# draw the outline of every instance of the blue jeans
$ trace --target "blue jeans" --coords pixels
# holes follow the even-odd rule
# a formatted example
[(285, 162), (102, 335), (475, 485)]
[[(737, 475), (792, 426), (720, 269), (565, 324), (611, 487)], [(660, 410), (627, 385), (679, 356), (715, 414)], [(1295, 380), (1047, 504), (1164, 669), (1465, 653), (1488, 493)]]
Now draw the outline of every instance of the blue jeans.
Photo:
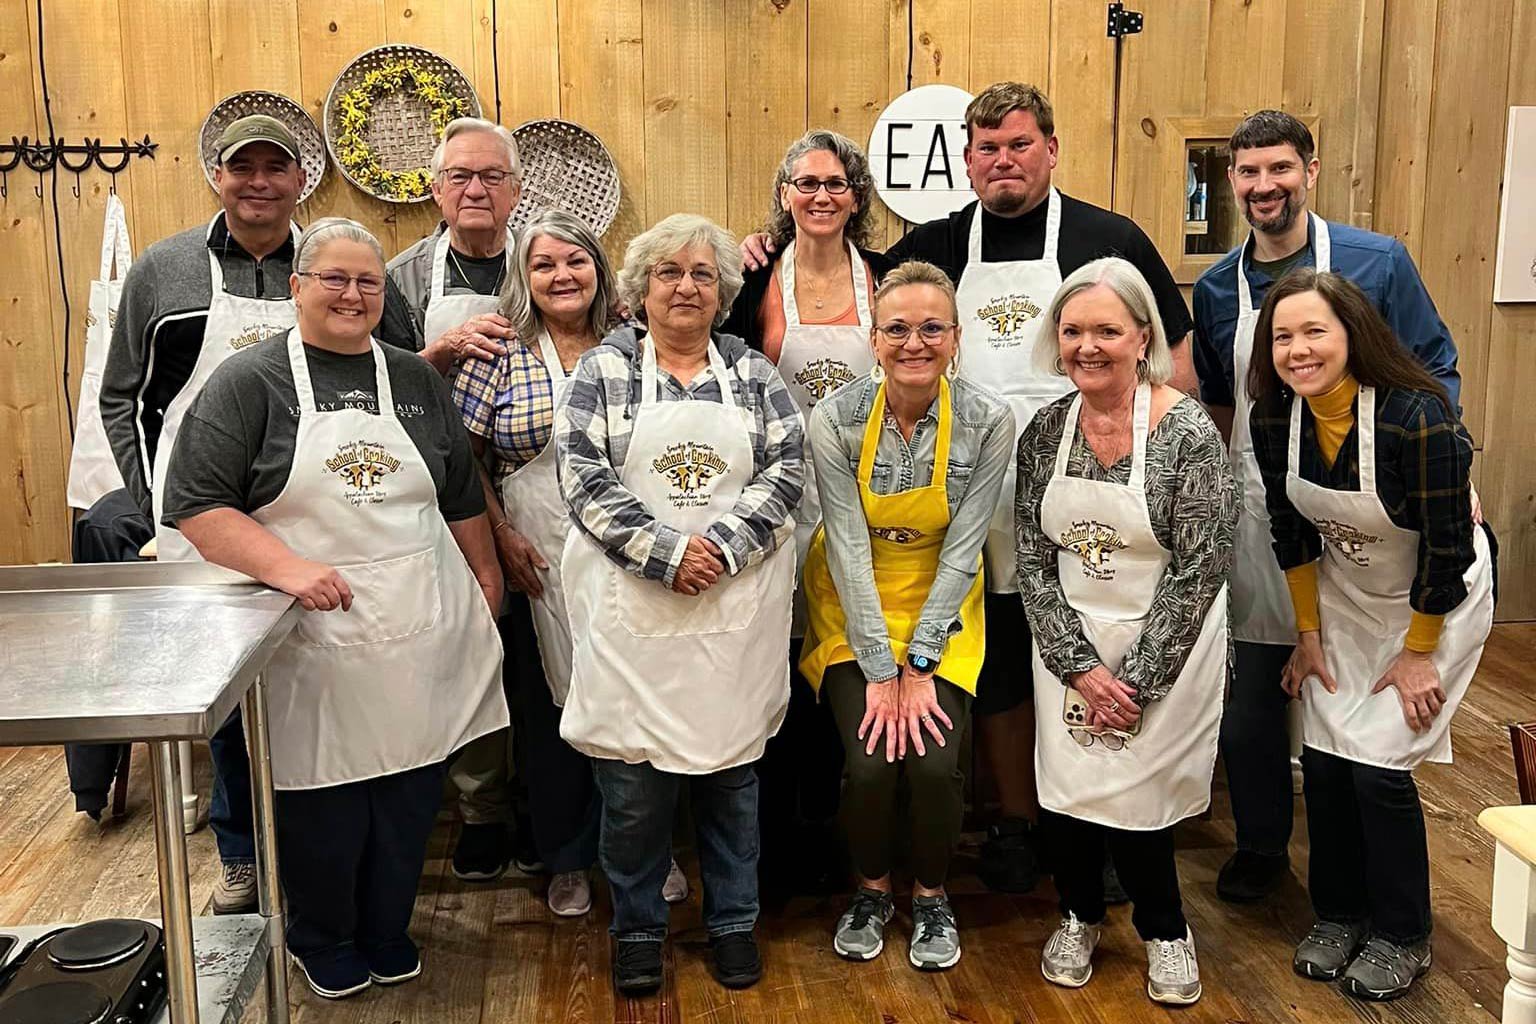
[(241, 714), (238, 706), (225, 723), (210, 740), (213, 769), (212, 793), (209, 812), (209, 823), (214, 832), (221, 862), (225, 864), (254, 864), (255, 850), (250, 765), (243, 732)]
[(615, 760), (594, 760), (594, 774), (603, 802), (598, 858), (609, 883), (613, 905), (611, 932), (618, 941), (661, 941), (667, 933), (669, 909), (661, 893), (670, 866), (674, 813), (681, 787), (688, 785), (696, 828), (703, 893), (703, 919), (710, 937), (753, 930), (759, 913), (757, 866), (759, 853), (757, 810), (758, 780), (750, 764), (695, 777), (663, 772), (646, 763), (631, 765)]

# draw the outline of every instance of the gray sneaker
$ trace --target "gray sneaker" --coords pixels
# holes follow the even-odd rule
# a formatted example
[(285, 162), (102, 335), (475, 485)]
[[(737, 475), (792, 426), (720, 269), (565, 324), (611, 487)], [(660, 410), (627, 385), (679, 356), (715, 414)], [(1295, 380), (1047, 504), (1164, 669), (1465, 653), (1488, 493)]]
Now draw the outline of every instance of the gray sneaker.
[(1042, 952), (1041, 970), (1044, 977), (1055, 984), (1071, 988), (1079, 988), (1086, 984), (1093, 972), (1092, 957), (1102, 933), (1102, 925), (1090, 925), (1084, 923), (1071, 913), (1049, 938)]
[(1407, 993), (1415, 980), (1429, 970), (1431, 963), (1431, 950), (1428, 940), (1413, 946), (1405, 947), (1379, 937), (1371, 937), (1344, 974), (1342, 986), (1345, 992), (1358, 998), (1376, 1001), (1393, 1000)]
[(1297, 974), (1314, 980), (1334, 981), (1344, 974), (1364, 938), (1366, 928), (1363, 923), (1342, 923), (1318, 920), (1312, 927), (1307, 935), (1297, 947), (1293, 959), (1293, 969)]
[(248, 863), (223, 863), (220, 877), (215, 886), (212, 899), (212, 908), (215, 915), (223, 915), (247, 913), (257, 909), (258, 897), (255, 865)]
[(1186, 937), (1178, 940), (1153, 940), (1145, 943), (1148, 962), (1148, 995), (1155, 1002), (1172, 1005), (1188, 1005), (1197, 1002), (1202, 993), (1198, 964), (1192, 934), (1186, 927)]
[(923, 970), (942, 970), (953, 966), (960, 959), (961, 951), (956, 920), (946, 895), (926, 897), (914, 895), (912, 908), (913, 930), (909, 951), (909, 960), (913, 966)]
[(862, 887), (855, 895), (850, 907), (839, 919), (834, 937), (834, 949), (840, 956), (857, 961), (868, 961), (878, 956), (883, 951), (883, 928), (894, 916), (894, 901), (890, 893)]

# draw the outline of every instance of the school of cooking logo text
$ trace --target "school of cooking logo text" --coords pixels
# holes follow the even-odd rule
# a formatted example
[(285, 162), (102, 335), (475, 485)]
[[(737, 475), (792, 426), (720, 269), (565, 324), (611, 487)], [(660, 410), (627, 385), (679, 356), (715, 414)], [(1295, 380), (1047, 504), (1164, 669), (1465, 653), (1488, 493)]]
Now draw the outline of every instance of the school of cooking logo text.
[(339, 477), (343, 485), (346, 498), (354, 506), (382, 503), (388, 495), (388, 489), (384, 485), (388, 476), (400, 469), (402, 463), (381, 444), (360, 440), (348, 442), (340, 446), (335, 455), (325, 461), (325, 470)]
[(1083, 575), (1095, 580), (1106, 581), (1115, 579), (1116, 569), (1109, 564), (1113, 553), (1123, 549), (1127, 546), (1115, 527), (1090, 519), (1074, 521), (1058, 540), (1061, 546), (1072, 551), (1081, 558)]
[(234, 352), (258, 343), (283, 332), (287, 328), (277, 325), (265, 323), (259, 323), (248, 326), (229, 341), (229, 348)]
[(677, 508), (703, 507), (708, 505), (711, 498), (709, 484), (730, 469), (728, 463), (717, 454), (713, 446), (705, 443), (686, 441), (670, 445), (652, 463), (653, 471), (664, 476), (673, 487), (667, 498)]
[(977, 310), (978, 317), (992, 328), (988, 341), (993, 348), (1009, 348), (1021, 346), (1026, 341), (1024, 332), (1027, 325), (1041, 314), (1041, 307), (1024, 294), (1009, 294), (992, 299)]
[(820, 401), (844, 385), (854, 380), (855, 376), (846, 363), (840, 360), (826, 357), (810, 361), (792, 375), (795, 383), (809, 392), (813, 400), (812, 404)]
[(1366, 547), (1380, 542), (1380, 537), (1368, 534), (1349, 524), (1325, 518), (1317, 520), (1315, 524), (1319, 533), (1326, 542), (1334, 546), (1337, 551), (1350, 562), (1362, 567), (1370, 566), (1370, 558)]

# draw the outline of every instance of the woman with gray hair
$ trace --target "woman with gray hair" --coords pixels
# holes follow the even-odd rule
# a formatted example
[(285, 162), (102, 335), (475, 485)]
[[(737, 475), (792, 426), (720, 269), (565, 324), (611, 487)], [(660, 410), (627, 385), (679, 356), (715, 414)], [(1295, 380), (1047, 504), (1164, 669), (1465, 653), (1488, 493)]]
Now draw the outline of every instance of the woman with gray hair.
[[(596, 862), (599, 803), (589, 761), (559, 738), (559, 722), (569, 683), (573, 644), (558, 560), (568, 527), (556, 473), (554, 411), (577, 361), (615, 326), (616, 282), (606, 254), (591, 227), (571, 213), (552, 211), (535, 216), (520, 234), (498, 310), (516, 333), (505, 353), (490, 360), (465, 360), (452, 389), (477, 459), (497, 554), (512, 595), (506, 621), (511, 682), (521, 690), (522, 719), (516, 732), (526, 772), (534, 846), (551, 877), (546, 898), (553, 913), (577, 917), (591, 909), (589, 870)], [(505, 823), (466, 821), (454, 865), (456, 874), (469, 880), (492, 880), (506, 869)], [(479, 790), (509, 790), (511, 771), (510, 744), (492, 737), (464, 754), (453, 770)], [(478, 846), (490, 852), (479, 864), (463, 852)]]
[(264, 669), (270, 690), (271, 741), (282, 880), (289, 908), (288, 944), (313, 991), (337, 999), (418, 976), (422, 963), (407, 930), (442, 787), (444, 760), (466, 743), (509, 724), (500, 684), (502, 651), (493, 616), (502, 601), (502, 582), (470, 449), (446, 385), (425, 361), (370, 337), (382, 313), (385, 273), (380, 243), (355, 221), (327, 217), (311, 225), (298, 244), (290, 283), (297, 312), (297, 328), (235, 354), (216, 371), (191, 407), (168, 466), (165, 515), (207, 559), (298, 597), (303, 616)]
[(669, 919), (661, 888), (668, 871), (673, 814), (680, 788), (688, 784), (698, 833), (705, 913), (716, 979), (733, 988), (754, 984), (762, 973), (753, 933), (757, 916), (757, 782), (752, 766), (783, 719), (788, 696), (787, 650), (794, 579), (793, 518), (803, 485), (803, 432), (799, 412), (773, 365), (738, 337), (714, 332), (741, 287), (741, 265), (732, 236), (703, 217), (678, 213), (632, 240), (619, 279), (621, 295), (644, 327), (620, 329), (580, 358), (555, 417), (560, 483), (571, 523), (561, 560), (571, 630), (578, 637), (560, 735), (595, 761), (595, 777), (604, 802), (598, 854), (612, 893), (615, 985), (626, 994), (652, 991), (662, 983), (662, 944)]
[(1238, 500), (1220, 436), (1200, 405), (1167, 385), (1173, 366), (1154, 298), (1139, 270), (1123, 259), (1105, 257), (1070, 274), (1055, 295), (1034, 349), (1038, 364), (1069, 378), (1076, 391), (1040, 409), (1024, 432), (1018, 446), (1016, 509), (1019, 587), (1032, 630), (1041, 826), (1053, 855), (1062, 921), (1042, 952), (1042, 973), (1053, 983), (1077, 988), (1088, 982), (1105, 915), (1102, 866), (1106, 842), (1134, 908), (1132, 917), (1148, 956), (1148, 995), (1160, 1004), (1193, 1004), (1202, 993), (1194, 944), (1182, 908), (1171, 827), (1208, 806), (1229, 657), (1226, 592)]

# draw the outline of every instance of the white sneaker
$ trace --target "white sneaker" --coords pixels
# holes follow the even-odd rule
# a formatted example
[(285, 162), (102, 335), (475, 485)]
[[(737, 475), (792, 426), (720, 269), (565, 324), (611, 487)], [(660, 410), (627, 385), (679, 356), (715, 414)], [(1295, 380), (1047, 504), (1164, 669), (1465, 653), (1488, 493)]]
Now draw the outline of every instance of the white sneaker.
[(591, 890), (586, 871), (577, 870), (556, 874), (550, 881), (547, 894), (547, 903), (551, 911), (558, 916), (567, 917), (582, 916), (591, 910)]
[(1186, 926), (1186, 936), (1178, 941), (1153, 940), (1145, 943), (1148, 962), (1148, 995), (1155, 1002), (1174, 1005), (1188, 1005), (1197, 1002), (1202, 993), (1198, 964), (1192, 934)]
[(687, 899), (689, 892), (689, 884), (686, 876), (674, 858), (670, 862), (669, 872), (662, 888), (662, 894), (666, 903), (671, 904), (679, 903)]
[(1093, 971), (1092, 957), (1102, 933), (1102, 924), (1090, 925), (1082, 922), (1070, 913), (1048, 940), (1042, 952), (1041, 970), (1044, 977), (1055, 984), (1072, 988), (1080, 988), (1090, 979)]

